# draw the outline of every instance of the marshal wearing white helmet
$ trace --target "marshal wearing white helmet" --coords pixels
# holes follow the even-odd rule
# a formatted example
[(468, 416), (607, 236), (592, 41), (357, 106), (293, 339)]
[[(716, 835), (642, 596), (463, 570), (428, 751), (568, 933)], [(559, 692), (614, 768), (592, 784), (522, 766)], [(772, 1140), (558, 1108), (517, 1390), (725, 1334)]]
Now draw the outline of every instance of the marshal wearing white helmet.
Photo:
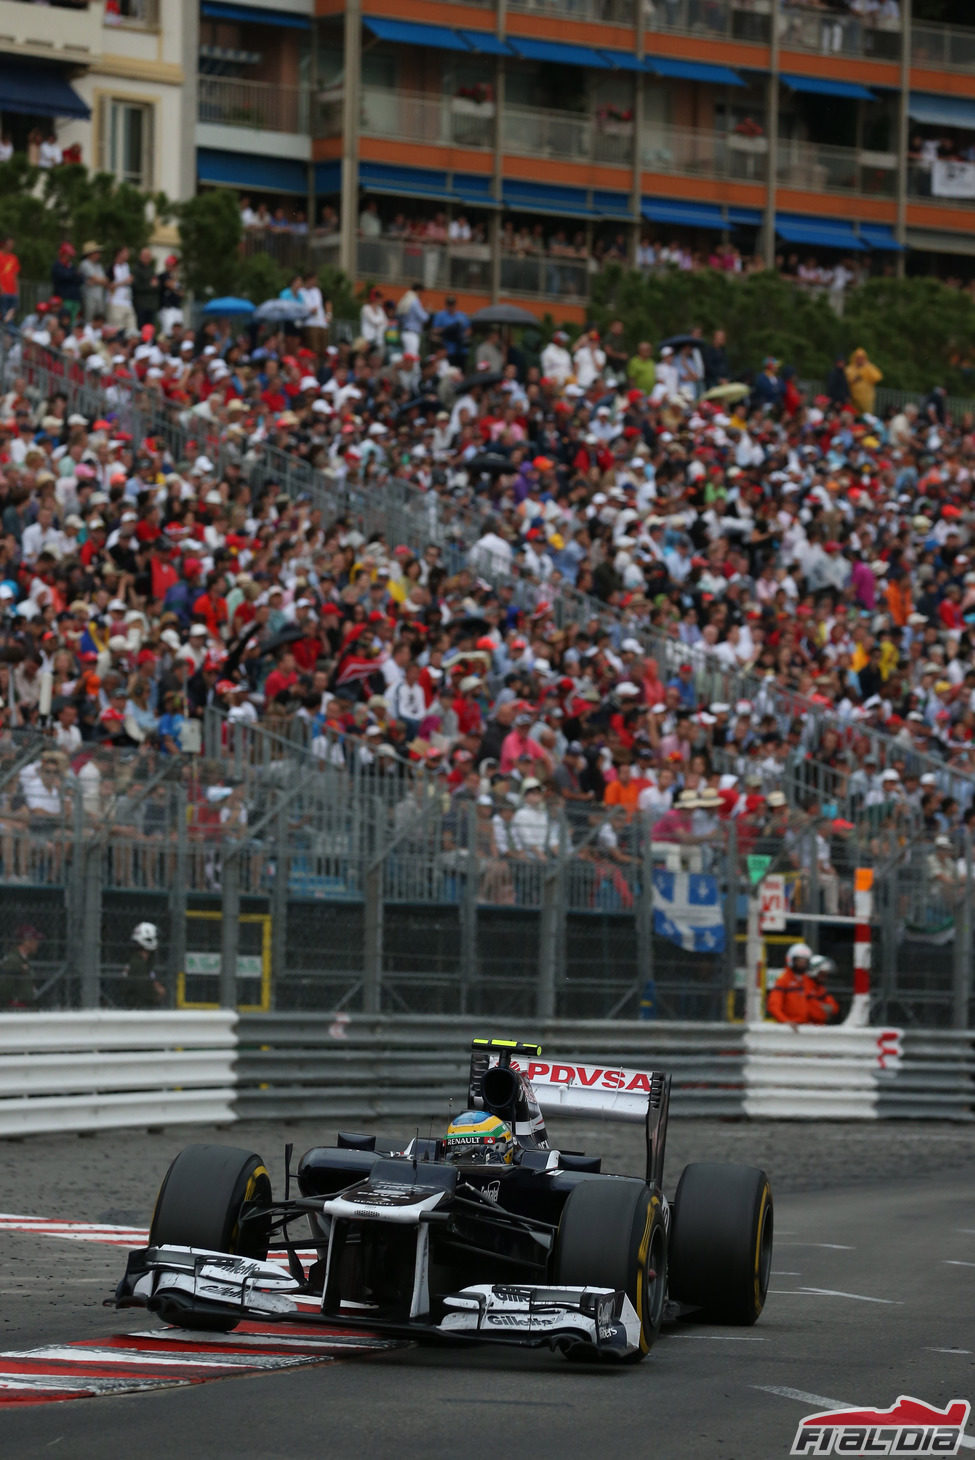
[(804, 972), (808, 971), (814, 956), (813, 951), (808, 945), (802, 942), (798, 942), (791, 945), (787, 951), (785, 961), (786, 967), (798, 972)]
[(158, 926), (145, 920), (136, 926), (131, 936), (132, 950), (122, 977), (111, 991), (113, 1000), (118, 1007), (134, 1009), (149, 1009), (163, 1007), (167, 1001), (166, 990), (155, 972), (155, 960), (159, 945)]

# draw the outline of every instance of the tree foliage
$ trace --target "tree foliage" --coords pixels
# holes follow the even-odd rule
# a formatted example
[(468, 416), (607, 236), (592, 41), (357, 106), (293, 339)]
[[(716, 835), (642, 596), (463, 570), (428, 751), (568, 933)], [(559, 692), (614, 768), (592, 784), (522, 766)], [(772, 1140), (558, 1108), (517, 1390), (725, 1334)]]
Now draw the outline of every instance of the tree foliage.
[(190, 291), (198, 297), (233, 295), (239, 291), (240, 251), (242, 232), (239, 204), (235, 193), (217, 189), (199, 195), (178, 206), (177, 211), (180, 232), (183, 278)]
[(705, 336), (718, 327), (726, 330), (729, 358), (736, 377), (749, 380), (769, 353), (795, 368), (800, 379), (822, 382), (835, 360), (862, 346), (883, 372), (886, 387), (924, 392), (941, 383), (954, 394), (970, 394), (975, 382), (975, 356), (969, 353), (975, 337), (975, 305), (968, 295), (930, 278), (870, 280), (847, 293), (842, 316), (835, 314), (824, 294), (817, 296), (769, 270), (743, 278), (721, 274), (671, 271), (646, 276), (614, 266), (593, 280), (591, 321), (602, 330), (614, 319), (623, 319), (631, 348), (644, 338), (658, 346), (665, 337), (700, 326)]
[(69, 240), (80, 250), (86, 241), (97, 240), (109, 257), (124, 243), (136, 251), (149, 241), (155, 221), (169, 215), (170, 205), (163, 194), (150, 195), (105, 173), (91, 173), (81, 165), (67, 164), (45, 171), (31, 166), (20, 154), (0, 166), (0, 228), (14, 237), (24, 279), (47, 280), (60, 242)]

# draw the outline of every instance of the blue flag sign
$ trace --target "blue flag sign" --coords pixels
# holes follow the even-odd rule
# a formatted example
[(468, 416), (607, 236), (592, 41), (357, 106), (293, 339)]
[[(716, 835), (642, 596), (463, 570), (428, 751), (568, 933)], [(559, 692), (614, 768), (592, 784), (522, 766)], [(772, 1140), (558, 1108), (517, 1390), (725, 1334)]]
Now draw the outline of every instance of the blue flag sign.
[(725, 925), (717, 878), (709, 875), (655, 870), (653, 874), (653, 924), (655, 932), (689, 951), (720, 954), (725, 948)]

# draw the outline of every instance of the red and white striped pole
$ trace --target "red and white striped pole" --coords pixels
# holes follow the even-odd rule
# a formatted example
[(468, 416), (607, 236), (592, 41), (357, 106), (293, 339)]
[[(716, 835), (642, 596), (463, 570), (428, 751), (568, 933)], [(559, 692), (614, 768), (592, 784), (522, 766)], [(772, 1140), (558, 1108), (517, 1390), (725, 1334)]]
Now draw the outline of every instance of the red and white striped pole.
[(853, 958), (853, 997), (850, 1009), (844, 1024), (848, 1027), (864, 1027), (869, 1024), (874, 871), (870, 868), (856, 868), (854, 874), (854, 914), (855, 918)]

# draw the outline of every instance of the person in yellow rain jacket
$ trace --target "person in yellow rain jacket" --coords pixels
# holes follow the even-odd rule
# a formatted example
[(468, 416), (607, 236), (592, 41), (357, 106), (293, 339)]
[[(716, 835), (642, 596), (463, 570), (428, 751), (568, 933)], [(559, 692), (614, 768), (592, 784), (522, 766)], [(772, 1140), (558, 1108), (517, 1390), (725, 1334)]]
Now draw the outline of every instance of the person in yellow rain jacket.
[(882, 373), (869, 359), (866, 350), (861, 347), (853, 352), (847, 365), (845, 371), (852, 401), (859, 414), (874, 414), (877, 385), (883, 378)]

